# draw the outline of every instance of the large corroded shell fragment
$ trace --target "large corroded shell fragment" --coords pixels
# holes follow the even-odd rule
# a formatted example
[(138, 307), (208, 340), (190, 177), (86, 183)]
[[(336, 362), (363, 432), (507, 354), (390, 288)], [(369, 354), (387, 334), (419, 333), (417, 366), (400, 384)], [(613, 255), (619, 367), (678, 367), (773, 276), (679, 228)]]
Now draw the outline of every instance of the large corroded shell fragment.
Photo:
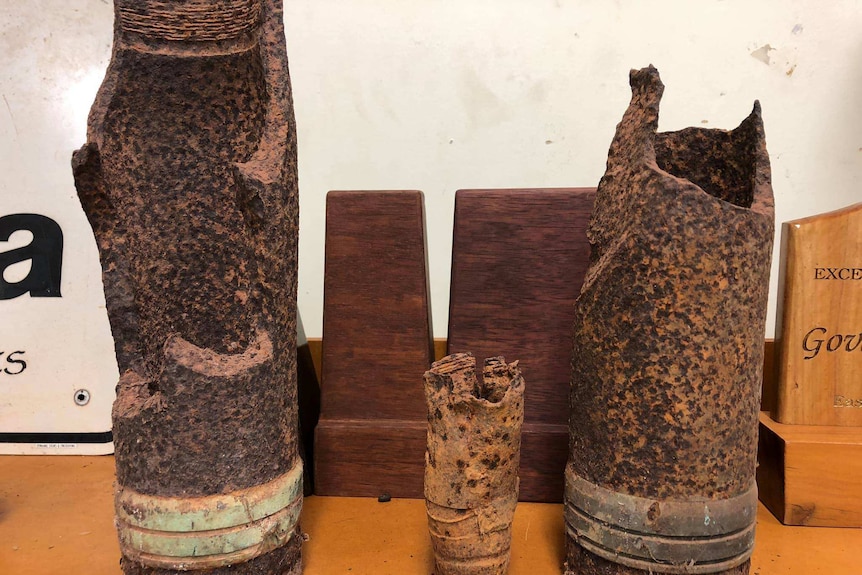
[(76, 187), (99, 246), (107, 306), (121, 375), (112, 417), (117, 470), (117, 520), (125, 575), (162, 575), (193, 570), (203, 574), (283, 575), (301, 572), (298, 516), (302, 501), (302, 465), (298, 455), (296, 384), (296, 302), (298, 210), (295, 131), (280, 0), (117, 0), (112, 59), (89, 118), (87, 143), (72, 157)]
[(567, 568), (570, 575), (665, 573), (747, 573), (753, 540), (756, 505), (755, 468), (765, 320), (774, 225), (770, 170), (759, 106), (733, 131), (693, 128), (656, 134), (662, 85), (657, 71), (651, 67), (631, 73), (632, 99), (611, 145), (606, 172), (599, 185), (588, 234), (592, 249), (591, 264), (576, 306), (571, 394), (570, 455), (566, 473)]

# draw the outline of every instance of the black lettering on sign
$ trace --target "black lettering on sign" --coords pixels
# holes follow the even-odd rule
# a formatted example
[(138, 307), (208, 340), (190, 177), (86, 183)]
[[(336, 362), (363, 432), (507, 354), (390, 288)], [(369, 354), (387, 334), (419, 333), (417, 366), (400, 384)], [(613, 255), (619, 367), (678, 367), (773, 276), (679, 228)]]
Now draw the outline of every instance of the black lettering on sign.
[(822, 338), (814, 337), (815, 338), (810, 337), (816, 332), (821, 332), (825, 334), (827, 330), (821, 327), (815, 327), (806, 334), (803, 340), (802, 347), (805, 352), (812, 352), (812, 355), (803, 357), (806, 360), (812, 359), (817, 356), (824, 341)]
[(847, 334), (834, 334), (827, 338), (828, 330), (823, 327), (815, 327), (808, 332), (804, 337), (802, 343), (802, 350), (812, 355), (805, 355), (802, 359), (809, 360), (815, 358), (820, 352), (825, 342), (826, 344), (826, 352), (833, 352), (840, 351), (849, 352), (853, 352), (858, 349), (862, 350), (862, 332)]
[[(25, 246), (0, 253), (0, 300), (8, 300), (29, 293), (31, 297), (60, 297), (63, 244), (63, 235), (60, 227), (53, 219), (37, 214), (14, 214), (0, 217), (0, 242), (6, 242), (14, 232), (24, 230), (31, 232), (33, 236), (31, 243)], [(27, 260), (31, 260), (31, 269), (27, 276), (19, 282), (11, 283), (2, 278), (5, 270), (13, 265)]]
[(840, 268), (818, 267), (814, 269), (814, 280), (862, 280), (862, 268), (850, 268), (844, 267)]
[[(25, 353), (24, 351), (15, 351), (6, 354), (5, 362), (0, 361), (0, 371), (0, 375), (4, 374), (11, 375), (19, 375), (27, 368), (27, 364), (23, 357)], [(4, 357), (4, 352), (0, 351), (0, 360)]]

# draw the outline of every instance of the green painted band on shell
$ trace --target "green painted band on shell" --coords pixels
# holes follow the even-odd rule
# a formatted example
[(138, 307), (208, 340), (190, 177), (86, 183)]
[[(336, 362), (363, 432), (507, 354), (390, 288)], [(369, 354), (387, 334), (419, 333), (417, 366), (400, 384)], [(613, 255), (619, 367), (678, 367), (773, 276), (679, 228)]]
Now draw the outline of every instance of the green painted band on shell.
[(289, 472), (265, 484), (225, 494), (193, 498), (166, 497), (146, 495), (127, 488), (119, 490), (115, 498), (119, 538), (124, 553), (147, 565), (164, 568), (178, 569), (211, 568), (249, 560), (284, 544), (293, 534), (297, 526), (302, 506), (303, 465), (299, 461)]

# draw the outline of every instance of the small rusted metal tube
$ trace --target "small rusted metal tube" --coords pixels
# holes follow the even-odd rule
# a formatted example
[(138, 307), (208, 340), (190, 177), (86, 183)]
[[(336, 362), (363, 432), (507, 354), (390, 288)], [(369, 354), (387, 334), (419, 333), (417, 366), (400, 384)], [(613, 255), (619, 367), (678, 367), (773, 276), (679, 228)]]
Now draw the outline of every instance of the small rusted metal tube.
[(518, 475), (523, 408), (524, 382), (516, 362), (507, 365), (501, 356), (485, 360), (482, 379), (477, 382), (475, 358), (468, 352), (448, 356), (435, 363), (425, 375), (425, 390), (428, 409), (428, 430), (424, 489), (431, 538), (438, 575), (499, 575), (507, 572), (510, 556), (511, 528), (518, 497)]
[(570, 423), (570, 455), (566, 473), (567, 575), (631, 575), (649, 573), (742, 575), (748, 571), (754, 539), (757, 499), (755, 479), (758, 413), (763, 360), (765, 322), (774, 222), (769, 164), (759, 106), (733, 131), (691, 128), (678, 132), (656, 133), (662, 85), (656, 70), (651, 67), (631, 73), (632, 100), (611, 144), (606, 173), (599, 185), (588, 233), (592, 262), (576, 305)]

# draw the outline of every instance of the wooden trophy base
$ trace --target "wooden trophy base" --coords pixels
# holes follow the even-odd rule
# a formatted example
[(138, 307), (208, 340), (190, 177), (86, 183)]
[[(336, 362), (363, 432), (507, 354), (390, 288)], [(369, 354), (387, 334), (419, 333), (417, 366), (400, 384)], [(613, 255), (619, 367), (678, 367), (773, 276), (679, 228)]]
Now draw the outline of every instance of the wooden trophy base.
[[(349, 492), (351, 497), (376, 497), (385, 494), (398, 498), (423, 498), (424, 455), (427, 426), (426, 421), (386, 420), (332, 420), (321, 422), (317, 429), (315, 452), (315, 493), (319, 495), (331, 495)], [(557, 470), (560, 457), (565, 458), (568, 441), (568, 430), (566, 426), (545, 424), (525, 424), (522, 431), (520, 490), (538, 501), (555, 501), (563, 489), (563, 477)], [(404, 454), (417, 454), (412, 458), (407, 458)]]
[(536, 502), (559, 502), (564, 489), (564, 475), (559, 471), (560, 461), (565, 462), (568, 455), (569, 430), (567, 425), (540, 423), (524, 423), (522, 430), (522, 438), (519, 496), (519, 501)]
[(768, 412), (761, 412), (757, 480), (760, 500), (785, 525), (837, 527), (862, 527), (862, 428), (850, 427), (781, 424), (773, 420)]
[(564, 470), (568, 455), (568, 399), (570, 387), (574, 306), (588, 267), (590, 250), (586, 232), (595, 196), (595, 188), (460, 190), (456, 193), (447, 353), (470, 352), (481, 362), (486, 357), (503, 356), (509, 362), (517, 360), (526, 383), (522, 435), (519, 500), (533, 502), (562, 502), (564, 487)]
[(426, 421), (392, 420), (329, 420), (318, 426), (316, 440), (315, 493), (319, 495), (346, 495), (357, 497), (378, 497), (385, 495), (397, 498), (423, 498), (424, 457), (427, 427)]
[(333, 191), (327, 197), (326, 248), (324, 287), (321, 410), (315, 437), (315, 494), (331, 496), (422, 497), (427, 418), (423, 388), (423, 373), (429, 369), (434, 358), (428, 293), (422, 192), (415, 191)]

